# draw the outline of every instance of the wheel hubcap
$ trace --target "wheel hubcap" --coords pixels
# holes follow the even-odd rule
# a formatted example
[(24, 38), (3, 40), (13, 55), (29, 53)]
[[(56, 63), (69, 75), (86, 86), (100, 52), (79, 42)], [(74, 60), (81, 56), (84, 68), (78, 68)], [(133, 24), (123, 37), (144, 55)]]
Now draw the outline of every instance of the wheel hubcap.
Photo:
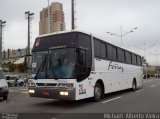
[(95, 90), (95, 96), (98, 100), (101, 96), (101, 89), (98, 87), (96, 87)]

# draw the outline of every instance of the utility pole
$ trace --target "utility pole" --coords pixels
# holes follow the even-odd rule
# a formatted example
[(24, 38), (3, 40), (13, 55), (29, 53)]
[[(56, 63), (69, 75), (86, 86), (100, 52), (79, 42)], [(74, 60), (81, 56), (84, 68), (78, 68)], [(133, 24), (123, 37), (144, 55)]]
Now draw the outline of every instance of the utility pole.
[(3, 27), (5, 26), (6, 21), (4, 21), (0, 20), (0, 66), (2, 66), (2, 40), (3, 36), (2, 38)]
[(148, 68), (147, 64), (148, 66), (147, 61), (146, 48), (146, 43), (144, 41), (144, 59), (146, 59), (146, 63), (145, 68), (146, 68), (145, 73), (146, 78), (145, 76), (146, 80), (148, 77)]
[(71, 10), (71, 15), (72, 13), (71, 17), (72, 23), (72, 27), (71, 25), (72, 30), (75, 30), (75, 18), (74, 14), (75, 16), (74, 9), (74, 0), (72, 0), (71, 7), (72, 7)]
[(33, 18), (34, 13), (30, 13), (30, 11), (26, 11), (28, 12), (25, 12), (26, 18), (28, 21), (28, 41), (27, 52), (26, 57), (27, 55), (27, 67), (28, 71), (27, 69), (28, 75), (29, 73), (30, 69), (29, 71), (30, 63), (30, 55), (31, 57), (30, 48), (30, 22)]
[(121, 33), (120, 38), (121, 36), (121, 47), (122, 45), (122, 39), (123, 35), (122, 26), (120, 26)]

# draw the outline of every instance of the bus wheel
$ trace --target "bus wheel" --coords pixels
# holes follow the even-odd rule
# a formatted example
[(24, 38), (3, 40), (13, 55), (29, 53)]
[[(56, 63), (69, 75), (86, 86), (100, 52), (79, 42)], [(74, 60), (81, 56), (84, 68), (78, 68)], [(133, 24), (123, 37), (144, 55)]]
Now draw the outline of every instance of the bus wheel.
[(102, 95), (103, 92), (102, 87), (99, 83), (96, 83), (94, 90), (94, 101), (99, 101), (102, 97), (103, 93)]
[(6, 96), (3, 96), (3, 100), (7, 100), (8, 98), (7, 94)]
[(137, 88), (137, 85), (135, 80), (134, 79), (132, 85), (132, 89), (134, 92)]

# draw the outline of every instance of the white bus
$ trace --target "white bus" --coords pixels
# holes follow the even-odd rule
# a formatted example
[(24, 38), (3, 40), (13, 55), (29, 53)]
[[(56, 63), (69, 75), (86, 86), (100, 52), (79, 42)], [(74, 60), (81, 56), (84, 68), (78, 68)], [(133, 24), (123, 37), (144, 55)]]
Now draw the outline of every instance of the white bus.
[(142, 67), (141, 56), (117, 46), (102, 40), (89, 34), (77, 31), (67, 32), (47, 35), (45, 36), (40, 36), (36, 38), (34, 46), (32, 52), (31, 77), (29, 80), (29, 87), (28, 85), (29, 93), (30, 97), (37, 97), (57, 99), (64, 100), (78, 100), (93, 97), (94, 100), (100, 100), (104, 94), (122, 90), (131, 88), (135, 90), (142, 85), (142, 81), (143, 73)]

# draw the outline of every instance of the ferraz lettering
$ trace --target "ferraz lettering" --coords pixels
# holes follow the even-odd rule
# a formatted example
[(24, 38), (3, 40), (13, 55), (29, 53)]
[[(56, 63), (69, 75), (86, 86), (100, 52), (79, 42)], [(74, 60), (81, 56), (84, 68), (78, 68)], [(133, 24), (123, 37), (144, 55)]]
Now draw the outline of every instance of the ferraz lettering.
[(117, 70), (115, 69), (121, 70), (121, 72), (124, 72), (124, 67), (122, 66), (120, 66), (116, 63), (114, 63), (111, 61), (108, 66), (108, 70), (112, 69), (115, 70), (113, 69)]

